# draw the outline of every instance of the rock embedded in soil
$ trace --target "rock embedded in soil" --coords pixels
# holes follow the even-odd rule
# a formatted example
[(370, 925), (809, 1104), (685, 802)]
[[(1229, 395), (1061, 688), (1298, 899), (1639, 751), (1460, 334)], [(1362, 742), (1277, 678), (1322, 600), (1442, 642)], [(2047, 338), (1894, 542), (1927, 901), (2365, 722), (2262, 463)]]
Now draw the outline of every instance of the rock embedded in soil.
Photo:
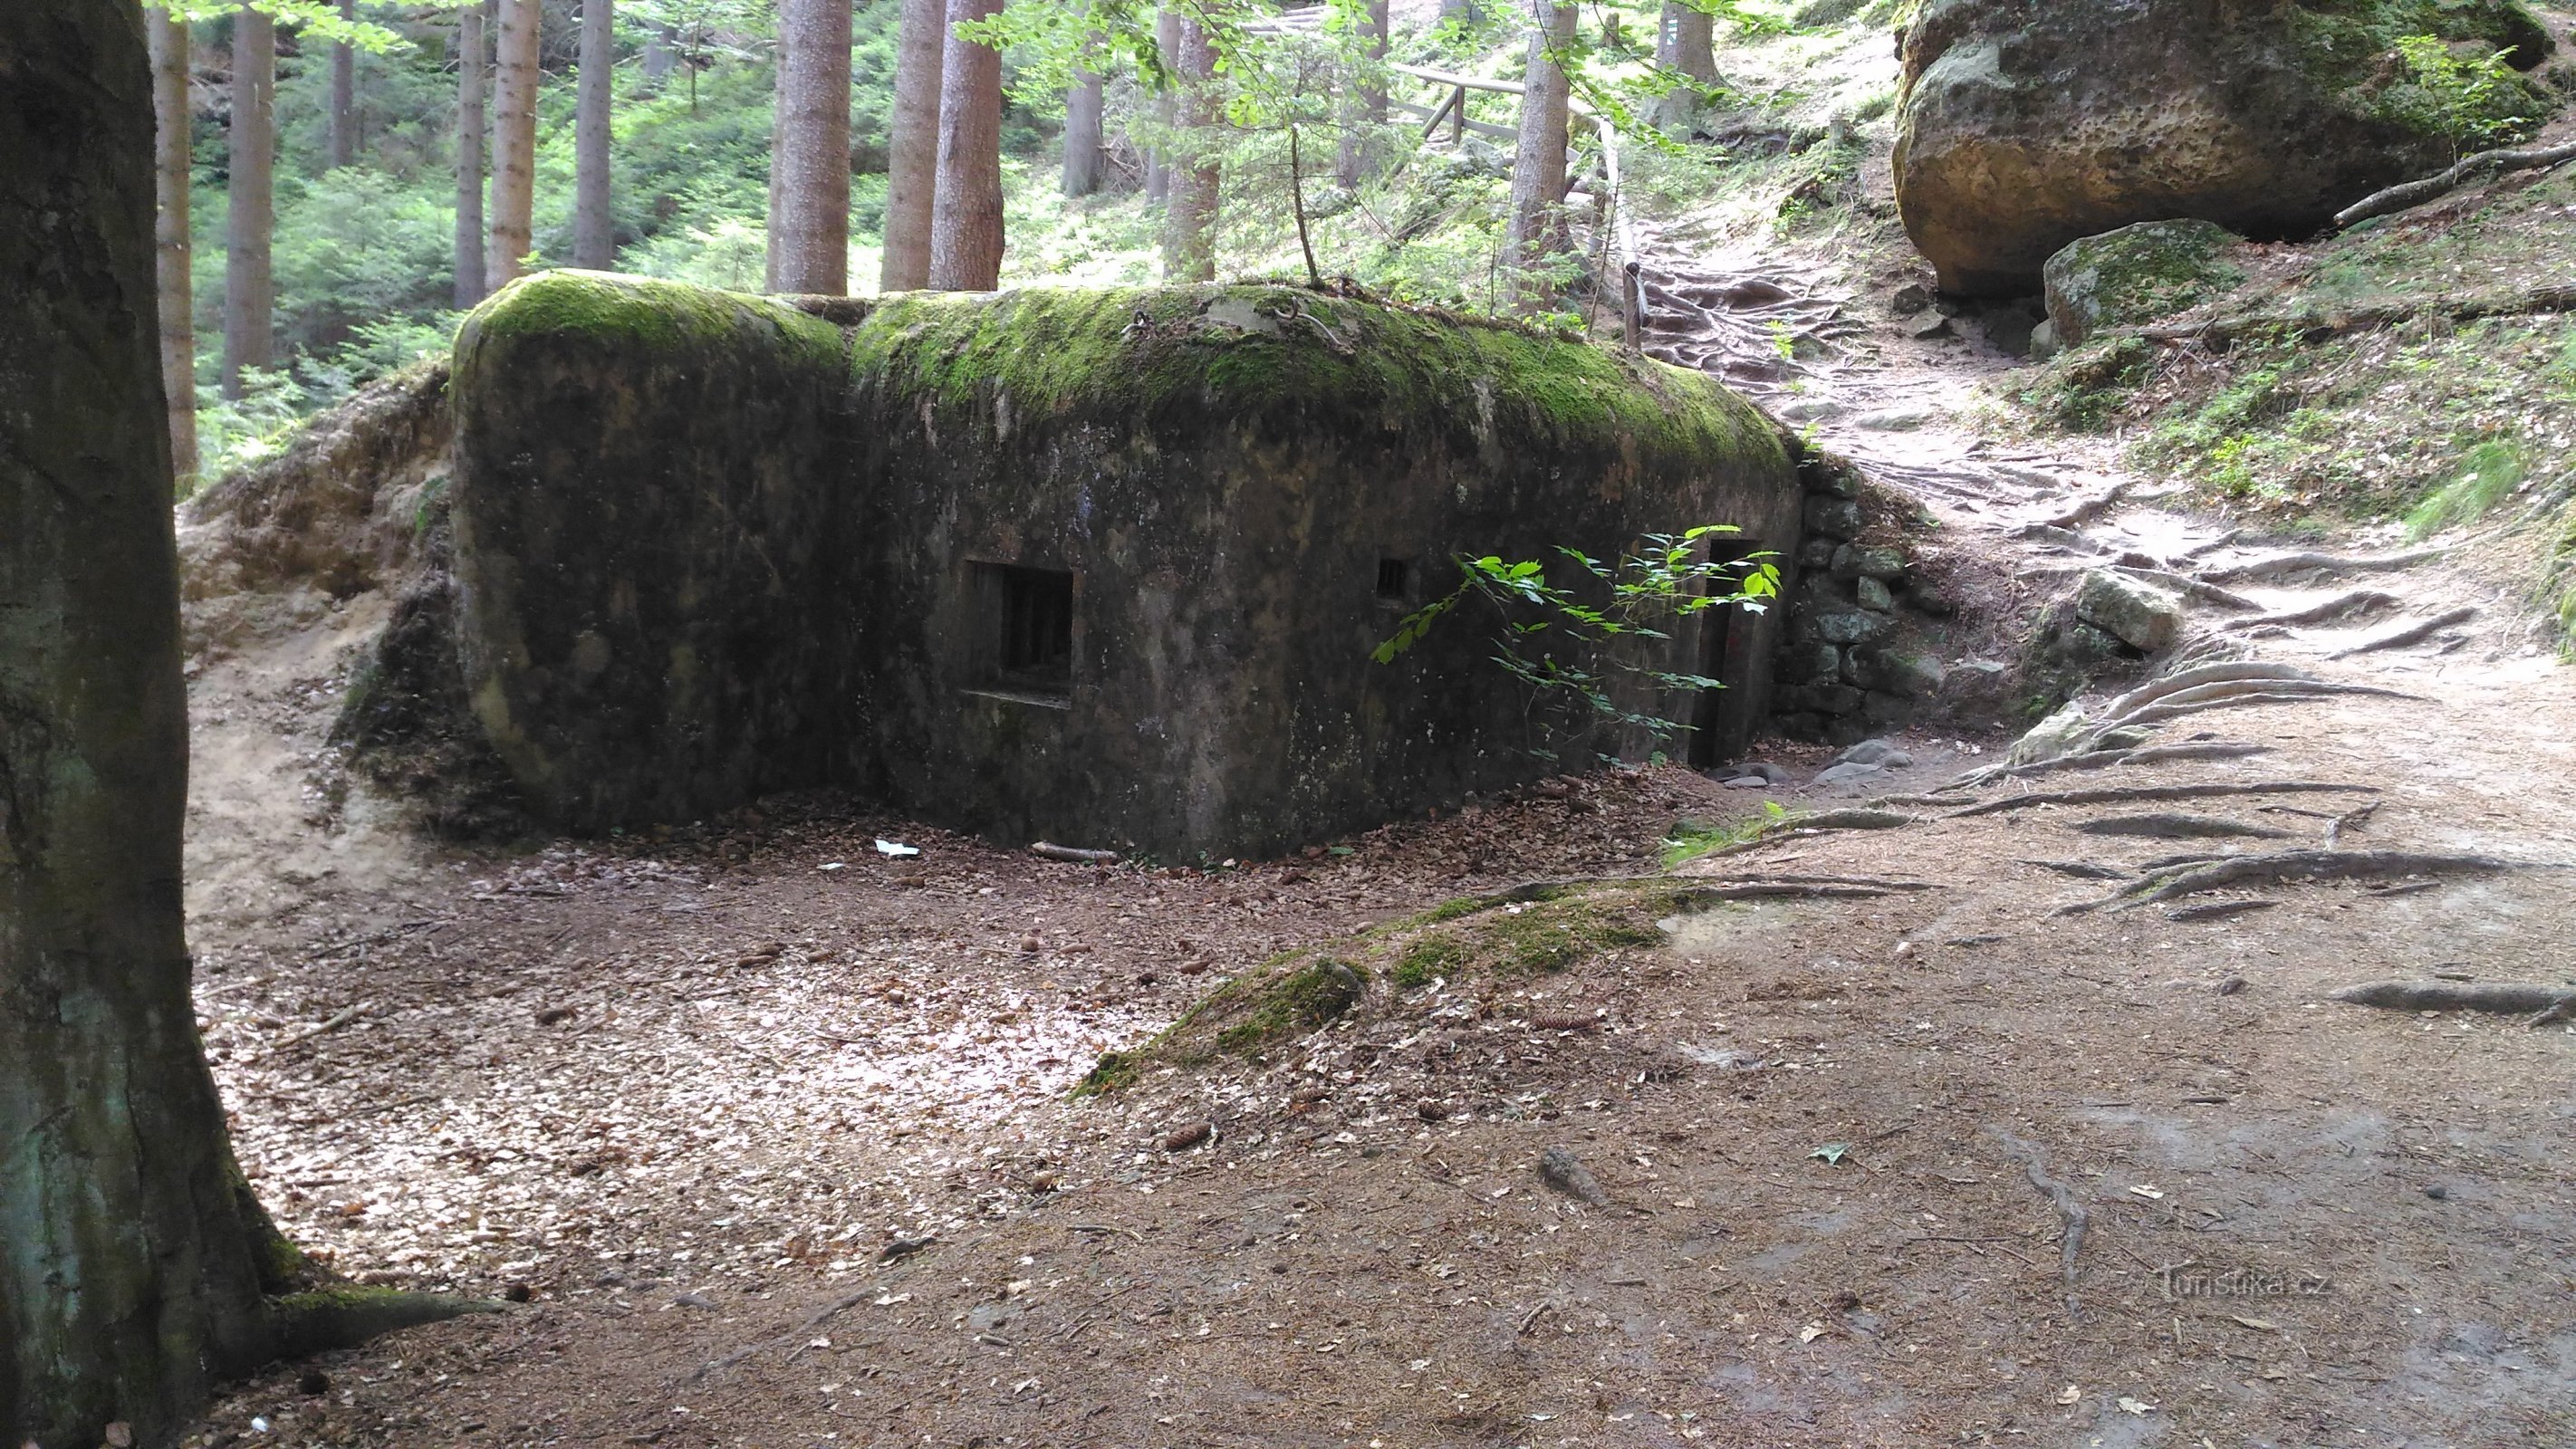
[(2137, 223), (2070, 243), (2049, 257), (2044, 269), (2045, 297), (2055, 344), (2076, 347), (2107, 328), (2137, 326), (2186, 309), (2232, 288), (2245, 279), (2245, 271), (2226, 259), (2229, 248), (2242, 240), (2221, 226), (2195, 219)]
[(2078, 620), (2099, 628), (2134, 649), (2151, 654), (2172, 644), (2179, 636), (2184, 618), (2179, 595), (2111, 570), (2090, 570), (2079, 587), (2075, 607)]

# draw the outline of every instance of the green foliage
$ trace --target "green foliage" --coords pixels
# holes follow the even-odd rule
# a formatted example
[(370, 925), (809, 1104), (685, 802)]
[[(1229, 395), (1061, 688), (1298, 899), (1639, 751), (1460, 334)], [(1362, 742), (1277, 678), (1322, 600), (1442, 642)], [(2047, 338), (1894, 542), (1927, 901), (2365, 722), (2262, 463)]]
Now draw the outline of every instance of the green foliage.
[(1539, 560), (1506, 561), (1498, 555), (1457, 559), (1462, 581), (1450, 593), (1413, 612), (1371, 654), (1377, 663), (1389, 664), (1419, 643), (1439, 620), (1469, 603), (1485, 604), (1498, 619), (1492, 661), (1527, 689), (1533, 719), (1545, 724), (1532, 753), (1553, 760), (1565, 746), (1603, 726), (1640, 729), (1659, 746), (1691, 728), (1658, 708), (1633, 702), (1677, 696), (1684, 704), (1700, 691), (1724, 687), (1714, 678), (1658, 668), (1655, 659), (1676, 628), (1711, 610), (1733, 607), (1759, 613), (1778, 593), (1781, 574), (1769, 553), (1728, 561), (1712, 541), (1741, 531), (1732, 525), (1699, 525), (1681, 533), (1649, 535), (1613, 565), (1563, 546), (1557, 552), (1577, 567), (1574, 586), (1552, 582)]
[(2484, 516), (2524, 481), (2527, 470), (2521, 450), (2511, 441), (2489, 440), (2469, 448), (2448, 479), (2435, 488), (2405, 519), (2410, 539), (2420, 540), (2449, 527), (2474, 521)]
[(1714, 852), (1750, 843), (1776, 831), (1792, 827), (1804, 812), (1792, 811), (1775, 801), (1764, 800), (1760, 812), (1737, 821), (1715, 824), (1679, 826), (1662, 844), (1662, 862), (1666, 870)]
[(2424, 132), (2449, 140), (2456, 151), (2514, 140), (2535, 129), (2531, 90), (2507, 63), (2508, 50), (2464, 58), (2453, 53), (2451, 43), (2436, 35), (2418, 34), (2399, 38), (2394, 47), (2406, 70), (2407, 81), (2384, 92), (2378, 103), (2384, 112)]

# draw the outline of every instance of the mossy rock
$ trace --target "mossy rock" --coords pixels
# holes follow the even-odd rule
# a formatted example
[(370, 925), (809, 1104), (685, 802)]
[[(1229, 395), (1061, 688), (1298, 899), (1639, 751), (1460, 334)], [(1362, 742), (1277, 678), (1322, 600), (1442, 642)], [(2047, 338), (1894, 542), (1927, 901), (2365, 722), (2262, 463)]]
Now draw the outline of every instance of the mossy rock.
[(2050, 257), (2043, 272), (2048, 316), (2060, 346), (2078, 347), (2107, 328), (2140, 325), (2187, 309), (2243, 283), (2247, 273), (2228, 259), (2229, 250), (2243, 240), (2217, 224), (2190, 218), (2137, 223), (2068, 244)]

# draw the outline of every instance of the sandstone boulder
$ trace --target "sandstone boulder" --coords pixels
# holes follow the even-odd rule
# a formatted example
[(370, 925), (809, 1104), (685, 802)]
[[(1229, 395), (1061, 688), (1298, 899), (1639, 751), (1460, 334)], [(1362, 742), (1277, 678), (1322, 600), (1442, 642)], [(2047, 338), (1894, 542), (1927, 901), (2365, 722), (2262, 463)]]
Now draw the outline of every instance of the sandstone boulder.
[[(2545, 30), (2513, 0), (2289, 0), (2257, 7), (2212, 0), (1928, 0), (1900, 40), (1905, 87), (1894, 159), (1897, 199), (1906, 228), (1950, 292), (2021, 296), (2036, 289), (2045, 260), (2067, 242), (2140, 221), (2198, 217), (2258, 239), (2306, 236), (2341, 206), (2375, 189), (2447, 165), (2455, 149), (2394, 49), (2400, 38), (2427, 34), (2508, 54), (2513, 65), (2535, 67), (2551, 45)], [(2541, 114), (2536, 96), (2513, 98), (2525, 115)]]
[(2240, 239), (2216, 224), (2197, 220), (2142, 222), (2070, 243), (2049, 258), (2043, 273), (2049, 318), (2058, 346), (2076, 347), (2107, 327), (2140, 325), (2186, 309), (2237, 286), (2247, 274), (2227, 259), (2228, 248)]
[(2131, 647), (2151, 654), (2173, 643), (2180, 633), (2184, 615), (2179, 597), (2171, 592), (2109, 570), (2098, 569), (2087, 573), (2077, 593), (2076, 610), (2078, 619), (2109, 634)]

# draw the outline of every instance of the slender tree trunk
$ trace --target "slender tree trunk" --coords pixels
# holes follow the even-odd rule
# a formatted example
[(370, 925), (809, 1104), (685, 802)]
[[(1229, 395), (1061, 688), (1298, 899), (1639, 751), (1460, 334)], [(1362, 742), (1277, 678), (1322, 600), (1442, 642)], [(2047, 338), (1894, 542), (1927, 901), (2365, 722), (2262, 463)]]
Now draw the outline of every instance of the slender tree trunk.
[[(329, 100), (328, 169), (354, 164), (358, 148), (356, 48), (344, 42), (332, 44)], [(338, 10), (342, 20), (355, 20), (355, 0), (338, 0)]]
[(479, 0), (459, 13), (458, 42), (458, 98), (455, 128), (456, 186), (454, 265), (454, 300), (459, 309), (475, 307), (486, 295), (486, 241), (484, 231), (484, 161), (488, 59), (485, 10), (488, 0)]
[(1062, 188), (1066, 196), (1079, 197), (1095, 194), (1100, 186), (1104, 157), (1104, 81), (1098, 74), (1085, 70), (1076, 70), (1067, 100)]
[[(1156, 96), (1152, 110), (1154, 125), (1159, 134), (1149, 152), (1145, 191), (1149, 202), (1162, 203), (1168, 200), (1172, 176), (1172, 130), (1178, 119), (1177, 89), (1167, 84)], [(1181, 46), (1180, 17), (1177, 12), (1167, 9), (1156, 12), (1156, 44), (1166, 69), (1177, 73)]]
[(1578, 8), (1569, 0), (1533, 0), (1540, 27), (1531, 37), (1501, 271), (1508, 293), (1522, 310), (1541, 310), (1553, 290), (1533, 273), (1555, 244), (1566, 186), (1569, 84), (1559, 56), (1573, 40)]
[(851, 82), (851, 0), (786, 0), (781, 9), (769, 200), (766, 286), (772, 292), (842, 295), (848, 291), (849, 117)]
[(612, 200), (613, 0), (582, 0), (575, 129), (576, 172), (576, 218), (573, 263), (578, 267), (607, 271), (614, 266), (616, 253)]
[(191, 139), (192, 119), (189, 92), (190, 29), (164, 9), (145, 10), (153, 81), (156, 218), (155, 239), (159, 342), (174, 474), (183, 486), (195, 477), (200, 468), (195, 405), (195, 346), (192, 293), (190, 212), (192, 173)]
[(1702, 84), (1715, 83), (1718, 74), (1713, 52), (1714, 18), (1710, 14), (1674, 0), (1664, 0), (1658, 40), (1657, 62)]
[(945, 0), (904, 0), (889, 141), (889, 175), (880, 282), (882, 291), (918, 290), (928, 285), (930, 267), (930, 240), (938, 162), (941, 96), (947, 27)]
[(195, 1033), (179, 889), (186, 750), (165, 398), (153, 335), (153, 111), (142, 9), (108, 0), (16, 0), (5, 45), (11, 78), (1, 89), (0, 270), (0, 368), (12, 395), (0, 412), (0, 1442), (96, 1446), (112, 1421), (128, 1424), (136, 1443), (165, 1444), (223, 1374), (246, 1368), (265, 1347), (260, 1275), (253, 1254), (267, 1224), (234, 1175), (219, 1102)]
[(1463, 25), (1472, 25), (1478, 23), (1480, 16), (1476, 0), (1441, 0), (1438, 14), (1441, 22), (1453, 22)]
[(986, 291), (997, 287), (1005, 243), (999, 149), (1002, 100), (1000, 53), (989, 46), (960, 39), (954, 33), (955, 25), (1000, 13), (1004, 0), (949, 0), (949, 24), (942, 79), (939, 136), (928, 286), (936, 290)]
[(263, 12), (245, 7), (236, 14), (233, 44), (233, 108), (230, 126), (224, 354), (220, 368), (224, 396), (241, 397), (244, 368), (266, 368), (272, 360), (273, 273), (272, 268), (275, 49), (273, 20)]
[(669, 23), (658, 24), (647, 38), (642, 57), (643, 77), (648, 84), (657, 87), (667, 80), (673, 65), (673, 54), (676, 41), (676, 28)]
[(520, 276), (532, 247), (533, 175), (539, 83), (539, 0), (499, 0), (490, 216), (490, 247), (485, 278), (487, 287), (495, 289)]
[(1165, 228), (1164, 249), (1165, 278), (1170, 282), (1206, 282), (1215, 277), (1215, 229), (1220, 203), (1221, 166), (1217, 158), (1215, 129), (1221, 117), (1221, 102), (1214, 81), (1214, 49), (1204, 27), (1194, 17), (1181, 20), (1176, 74), (1180, 86), (1175, 169)]
[(1388, 97), (1381, 68), (1388, 56), (1390, 23), (1388, 0), (1369, 0), (1365, 13), (1363, 35), (1367, 68), (1356, 89), (1356, 101), (1345, 109), (1336, 167), (1337, 180), (1346, 188), (1358, 187), (1372, 168), (1371, 155), (1378, 131), (1388, 120)]

